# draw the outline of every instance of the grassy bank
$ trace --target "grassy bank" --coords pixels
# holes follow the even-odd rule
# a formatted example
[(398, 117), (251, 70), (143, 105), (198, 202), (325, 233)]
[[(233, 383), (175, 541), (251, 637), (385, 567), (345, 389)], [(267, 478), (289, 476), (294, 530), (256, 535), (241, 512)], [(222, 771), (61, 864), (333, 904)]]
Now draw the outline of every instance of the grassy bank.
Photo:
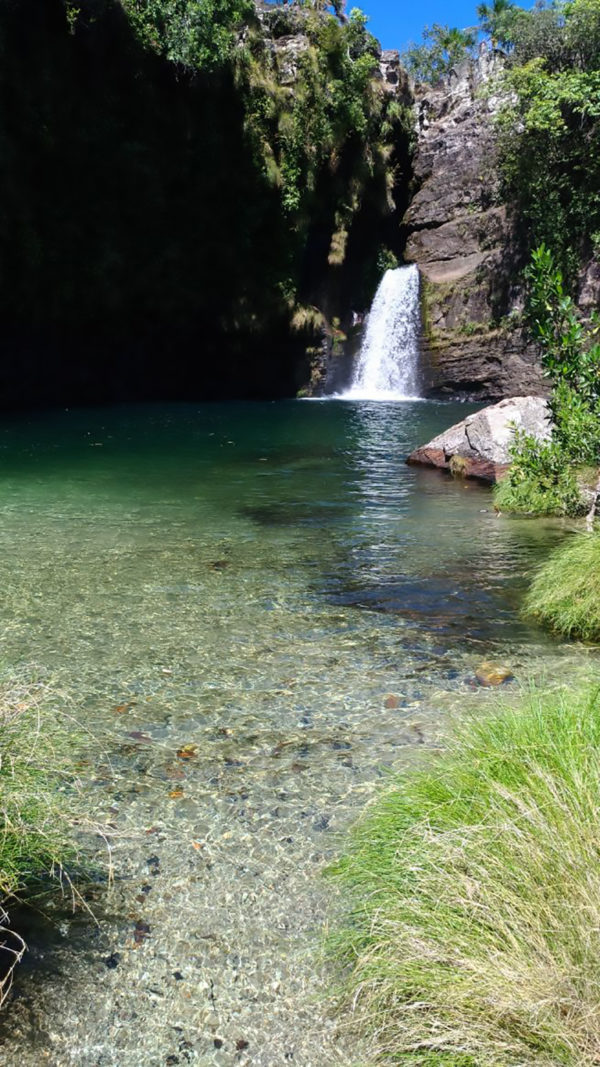
[(7, 991), (13, 967), (20, 957), (24, 947), (18, 933), (6, 930), (11, 903), (48, 887), (49, 876), (56, 876), (58, 883), (69, 883), (63, 866), (76, 860), (76, 850), (73, 841), (73, 825), (76, 820), (74, 805), (76, 794), (70, 748), (72, 731), (56, 696), (52, 696), (43, 684), (28, 679), (22, 680), (0, 676), (0, 1004)]
[(425, 768), (396, 778), (355, 829), (349, 850), (335, 871), (351, 904), (348, 919), (333, 947), (347, 965), (346, 993), (359, 1029), (372, 1035), (374, 1061), (424, 1067), (515, 1067), (527, 1064), (580, 1067), (600, 1063), (600, 704), (597, 688), (575, 693), (529, 694), (519, 706), (482, 720), (463, 723), (444, 755), (431, 754)]
[(600, 641), (600, 533), (586, 533), (574, 536), (552, 553), (538, 569), (524, 603), (524, 610), (562, 636), (592, 641)]

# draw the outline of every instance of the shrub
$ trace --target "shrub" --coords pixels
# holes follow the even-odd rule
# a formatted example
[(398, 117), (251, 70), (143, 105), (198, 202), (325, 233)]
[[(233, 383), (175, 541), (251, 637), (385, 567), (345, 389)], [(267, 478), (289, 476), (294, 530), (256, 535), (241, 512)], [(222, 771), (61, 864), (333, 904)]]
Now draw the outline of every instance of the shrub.
[(529, 284), (527, 315), (531, 332), (541, 347), (543, 368), (553, 386), (549, 401), (553, 422), (551, 442), (540, 442), (530, 435), (516, 433), (510, 472), (495, 490), (496, 505), (502, 510), (533, 514), (580, 515), (587, 510), (578, 487), (577, 467), (597, 465), (600, 460), (600, 346), (595, 339), (598, 325), (594, 317), (586, 328), (580, 321), (574, 302), (565, 289), (562, 273), (549, 249), (542, 245), (533, 252), (531, 265), (526, 273)]
[(525, 600), (524, 610), (564, 637), (580, 637), (585, 640), (600, 641), (600, 535), (594, 533), (578, 534), (554, 551), (538, 570)]
[(348, 852), (334, 871), (350, 901), (347, 922), (334, 941), (334, 951), (347, 965), (345, 993), (353, 1005), (357, 1028), (371, 1034), (375, 1061), (416, 1065), (490, 1067), (535, 1065), (589, 1067), (600, 1058), (600, 710), (597, 687), (578, 692), (531, 693), (518, 704), (483, 720), (469, 719), (460, 725), (447, 751), (419, 770), (397, 775), (355, 828)]
[(585, 513), (587, 509), (578, 486), (576, 473), (560, 444), (555, 441), (541, 441), (531, 435), (516, 431), (514, 444), (511, 449), (512, 463), (507, 475), (496, 485), (494, 492), (495, 505), (498, 510), (530, 515), (578, 516)]

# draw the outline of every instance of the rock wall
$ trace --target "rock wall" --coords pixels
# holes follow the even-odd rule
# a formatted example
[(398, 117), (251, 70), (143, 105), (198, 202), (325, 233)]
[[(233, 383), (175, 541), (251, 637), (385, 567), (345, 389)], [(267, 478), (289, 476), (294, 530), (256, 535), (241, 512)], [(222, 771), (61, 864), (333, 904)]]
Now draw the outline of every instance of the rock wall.
[(517, 324), (523, 300), (517, 281), (522, 265), (518, 263), (513, 225), (499, 194), (499, 176), (495, 158), (492, 120), (500, 101), (485, 89), (503, 61), (499, 54), (484, 52), (476, 63), (465, 63), (439, 88), (415, 86), (417, 133), (414, 173), (417, 190), (403, 219), (407, 234), (405, 259), (418, 265), (422, 278), (423, 352), (425, 389), (428, 394), (458, 394), (477, 399), (496, 399), (512, 395), (544, 393), (538, 354)]

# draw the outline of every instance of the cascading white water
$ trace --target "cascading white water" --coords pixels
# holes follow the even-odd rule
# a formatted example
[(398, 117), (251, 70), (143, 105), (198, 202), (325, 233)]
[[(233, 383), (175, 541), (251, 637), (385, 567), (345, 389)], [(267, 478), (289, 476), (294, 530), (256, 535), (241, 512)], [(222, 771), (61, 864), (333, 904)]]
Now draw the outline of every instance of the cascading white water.
[(419, 395), (418, 372), (419, 294), (419, 274), (415, 264), (386, 271), (377, 290), (367, 321), (365, 333), (351, 386), (342, 396), (346, 398), (382, 400), (415, 399)]

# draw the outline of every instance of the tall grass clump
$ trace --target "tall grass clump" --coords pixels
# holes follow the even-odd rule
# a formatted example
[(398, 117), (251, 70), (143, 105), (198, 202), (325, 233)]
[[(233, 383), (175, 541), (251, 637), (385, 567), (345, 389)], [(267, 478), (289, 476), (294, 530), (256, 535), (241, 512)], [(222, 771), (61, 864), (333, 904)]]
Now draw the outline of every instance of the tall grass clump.
[(482, 721), (469, 720), (460, 725), (447, 750), (418, 771), (402, 773), (372, 805), (354, 831), (348, 851), (334, 871), (349, 901), (347, 920), (333, 940), (334, 950), (345, 962), (346, 992), (358, 1029), (371, 1035), (374, 1060), (418, 1067), (489, 1067), (533, 1065), (585, 1067), (600, 1063), (600, 702), (597, 688), (573, 693), (530, 693), (518, 707), (506, 709)]
[(74, 825), (77, 821), (76, 788), (71, 750), (72, 729), (44, 684), (30, 680), (5, 679), (0, 676), (0, 1004), (6, 995), (14, 966), (23, 954), (24, 944), (17, 933), (8, 929), (8, 915), (14, 902), (48, 888), (49, 880), (54, 877), (54, 884), (73, 886), (64, 866), (75, 862)]
[(563, 636), (593, 641), (600, 641), (600, 533), (582, 533), (572, 537), (552, 553), (538, 569), (525, 599), (524, 610)]

